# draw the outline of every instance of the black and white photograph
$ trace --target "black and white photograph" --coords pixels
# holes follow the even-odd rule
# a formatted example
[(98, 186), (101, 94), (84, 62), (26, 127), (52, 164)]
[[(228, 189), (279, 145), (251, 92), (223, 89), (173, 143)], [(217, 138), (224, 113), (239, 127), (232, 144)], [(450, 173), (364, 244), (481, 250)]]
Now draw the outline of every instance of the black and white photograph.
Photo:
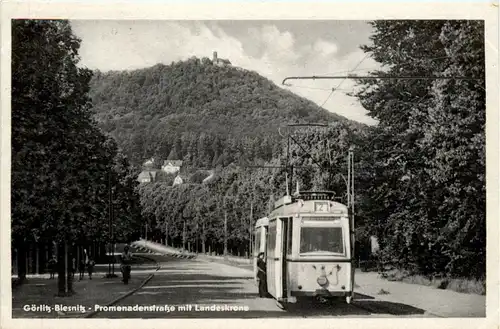
[[(498, 40), (487, 39), (489, 20), (471, 18), (385, 19), (256, 19), (128, 19), (53, 17), (10, 17), (10, 42), (8, 106), (2, 108), (2, 114), (9, 112), (9, 132), (8, 184), (2, 183), (2, 198), (8, 191), (10, 210), (2, 207), (2, 238), (11, 245), (3, 244), (2, 268), (10, 266), (11, 286), (1, 282), (9, 292), (7, 317), (13, 319), (225, 319), (321, 319), (332, 328), (342, 318), (371, 319), (424, 318), (487, 318), (487, 298), (498, 298), (498, 285), (487, 285), (488, 262), (498, 263), (498, 250), (487, 250), (487, 235), (498, 246), (498, 232), (486, 228), (499, 214), (486, 209), (498, 192), (487, 178), (487, 160), (498, 155), (498, 146), (487, 152), (487, 125), (492, 111), (498, 113)], [(491, 86), (486, 83), (493, 62), (493, 71), (497, 104), (489, 104)], [(498, 131), (488, 138), (489, 147), (498, 141)], [(489, 168), (497, 178), (499, 168)]]

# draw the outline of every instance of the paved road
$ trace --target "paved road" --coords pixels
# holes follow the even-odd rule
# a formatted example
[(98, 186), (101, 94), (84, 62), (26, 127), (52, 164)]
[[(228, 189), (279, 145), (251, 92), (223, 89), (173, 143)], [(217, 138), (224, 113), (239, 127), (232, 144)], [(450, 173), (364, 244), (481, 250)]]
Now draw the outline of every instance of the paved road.
[[(285, 311), (279, 308), (273, 299), (263, 299), (258, 297), (257, 290), (252, 278), (252, 273), (247, 269), (216, 263), (193, 259), (166, 258), (162, 255), (161, 269), (155, 273), (155, 277), (139, 291), (113, 306), (151, 306), (164, 307), (156, 311), (149, 310), (135, 311), (103, 311), (94, 316), (98, 318), (226, 318), (299, 317), (383, 317), (406, 316), (414, 317), (423, 316), (422, 312), (416, 311), (404, 305), (389, 305), (385, 302), (377, 300), (369, 296), (357, 295), (352, 305), (348, 305), (342, 300), (331, 302), (327, 304), (308, 302), (294, 305)], [(219, 311), (201, 310), (202, 307), (210, 307), (215, 305), (221, 307), (241, 307), (241, 311)]]

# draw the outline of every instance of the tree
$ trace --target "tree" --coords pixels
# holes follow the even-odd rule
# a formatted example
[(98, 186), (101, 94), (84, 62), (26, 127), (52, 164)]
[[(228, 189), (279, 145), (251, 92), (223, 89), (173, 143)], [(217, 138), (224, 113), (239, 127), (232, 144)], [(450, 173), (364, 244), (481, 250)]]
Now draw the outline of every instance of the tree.
[[(440, 80), (418, 80), (391, 79), (387, 80), (359, 80), (364, 87), (357, 95), (363, 105), (379, 123), (370, 135), (372, 159), (371, 174), (364, 177), (373, 180), (360, 207), (372, 230), (379, 238), (385, 259), (399, 267), (420, 274), (466, 275), (471, 263), (479, 259), (484, 265), (484, 183), (480, 180), (484, 175), (483, 151), (484, 147), (484, 91), (480, 82), (463, 81), (454, 79)], [(383, 70), (374, 74), (417, 76), (441, 75), (446, 76), (472, 76), (480, 79), (484, 77), (484, 59), (483, 28), (480, 22), (450, 21), (375, 21), (371, 45), (362, 48), (383, 65)], [(478, 278), (485, 272), (483, 268), (472, 274)]]
[[(93, 120), (88, 94), (91, 71), (77, 66), (80, 40), (73, 35), (69, 22), (62, 20), (14, 20), (12, 26), (12, 69), (15, 73), (12, 79), (12, 233), (14, 244), (21, 247), (31, 242), (34, 235), (46, 241), (56, 241), (58, 245), (59, 269), (59, 293), (64, 294), (72, 291), (70, 268), (71, 253), (69, 241), (77, 241), (82, 236), (89, 236), (102, 229), (101, 218), (106, 212), (106, 202), (102, 191), (115, 154), (114, 150)], [(20, 279), (25, 274), (21, 268)]]

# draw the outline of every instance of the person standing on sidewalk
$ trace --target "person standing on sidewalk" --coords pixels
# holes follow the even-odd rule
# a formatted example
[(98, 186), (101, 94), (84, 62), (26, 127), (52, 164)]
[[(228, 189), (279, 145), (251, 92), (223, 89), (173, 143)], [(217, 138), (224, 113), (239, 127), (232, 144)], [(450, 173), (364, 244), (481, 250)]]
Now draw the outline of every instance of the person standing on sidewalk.
[[(129, 246), (127, 244), (124, 248), (124, 252), (122, 253), (120, 257), (121, 263), (121, 271), (124, 276), (127, 271), (128, 273), (128, 279), (132, 278), (131, 277), (131, 268), (132, 254), (129, 250)], [(124, 277), (121, 281), (125, 282)]]
[(84, 260), (82, 258), (79, 263), (79, 279), (80, 281), (84, 279), (85, 268), (85, 264), (86, 265)]

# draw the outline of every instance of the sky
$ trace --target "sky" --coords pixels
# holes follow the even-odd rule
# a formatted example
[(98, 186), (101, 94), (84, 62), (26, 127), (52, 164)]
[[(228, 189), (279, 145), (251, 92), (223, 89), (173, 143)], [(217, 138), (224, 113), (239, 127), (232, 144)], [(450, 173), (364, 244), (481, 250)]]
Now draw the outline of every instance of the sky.
[[(360, 49), (361, 45), (370, 43), (371, 26), (363, 21), (229, 21), (157, 21), (137, 20), (133, 21), (101, 20), (96, 21), (79, 20), (72, 21), (73, 31), (82, 41), (80, 51), (81, 65), (89, 68), (103, 71), (114, 70), (130, 70), (149, 67), (159, 63), (169, 64), (173, 61), (185, 60), (192, 56), (211, 58), (215, 50), (220, 58), (229, 59), (232, 65), (255, 71), (274, 82), (278, 85), (312, 101), (330, 111), (356, 121), (371, 125), (376, 124), (375, 120), (367, 116), (367, 112), (356, 99), (345, 94), (354, 91), (355, 85), (352, 80), (290, 80), (287, 86), (282, 85), (283, 78), (290, 76), (302, 76), (344, 74), (349, 71), (361, 74), (377, 68), (377, 64)], [(336, 88), (332, 94), (332, 88)]]

